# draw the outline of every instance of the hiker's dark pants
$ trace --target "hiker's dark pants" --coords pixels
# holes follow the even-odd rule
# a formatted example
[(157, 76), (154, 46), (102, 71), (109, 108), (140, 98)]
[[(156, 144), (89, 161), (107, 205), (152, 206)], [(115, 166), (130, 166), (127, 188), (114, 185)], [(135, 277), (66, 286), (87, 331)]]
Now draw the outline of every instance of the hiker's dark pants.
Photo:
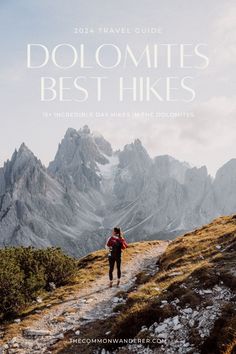
[(113, 279), (113, 272), (115, 263), (116, 263), (117, 269), (117, 278), (120, 279), (121, 277), (121, 257), (117, 257), (117, 258), (111, 256), (107, 257), (109, 258), (109, 278), (111, 282)]

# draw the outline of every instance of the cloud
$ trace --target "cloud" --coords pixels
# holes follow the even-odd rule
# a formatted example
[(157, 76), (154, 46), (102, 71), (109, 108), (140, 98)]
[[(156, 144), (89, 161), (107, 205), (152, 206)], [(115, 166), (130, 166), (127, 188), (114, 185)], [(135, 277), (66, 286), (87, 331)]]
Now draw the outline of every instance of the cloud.
[(235, 66), (236, 48), (235, 34), (236, 32), (236, 5), (235, 1), (228, 1), (219, 7), (218, 16), (213, 23), (211, 31), (212, 35), (210, 44), (212, 49), (213, 58), (213, 62), (216, 70), (221, 70), (226, 71), (228, 66), (234, 64)]

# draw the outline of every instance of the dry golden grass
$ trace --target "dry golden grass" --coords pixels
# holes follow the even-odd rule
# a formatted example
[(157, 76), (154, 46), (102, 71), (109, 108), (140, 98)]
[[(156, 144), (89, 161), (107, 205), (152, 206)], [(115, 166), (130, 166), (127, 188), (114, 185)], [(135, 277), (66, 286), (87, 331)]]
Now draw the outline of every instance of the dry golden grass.
[[(202, 300), (201, 296), (196, 294), (192, 289), (198, 287), (205, 288), (212, 287), (222, 281), (235, 292), (236, 289), (236, 216), (231, 217), (222, 217), (203, 227), (178, 238), (169, 245), (166, 251), (160, 259), (160, 271), (150, 279), (143, 277), (138, 280), (139, 285), (137, 290), (128, 294), (128, 300), (125, 307), (122, 312), (113, 321), (112, 328), (112, 332), (115, 337), (136, 336), (142, 325), (149, 325), (156, 321), (159, 321), (173, 314), (174, 309), (169, 305), (160, 308), (161, 300), (166, 300), (169, 302), (176, 298), (180, 298), (180, 305), (184, 306), (187, 304), (193, 308), (199, 306)], [(228, 353), (227, 348), (231, 348), (236, 338), (236, 330), (235, 315), (233, 314), (230, 322), (225, 323), (226, 329), (231, 328), (231, 334), (230, 341), (226, 339), (217, 328), (212, 334), (213, 338), (217, 332), (219, 338), (215, 353), (220, 348), (219, 353)], [(179, 275), (171, 276), (174, 272), (180, 273)], [(185, 288), (180, 287), (184, 284)], [(211, 335), (209, 339), (211, 342)]]
[(230, 344), (226, 346), (224, 350), (224, 354), (234, 354), (236, 351), (236, 339), (234, 339)]

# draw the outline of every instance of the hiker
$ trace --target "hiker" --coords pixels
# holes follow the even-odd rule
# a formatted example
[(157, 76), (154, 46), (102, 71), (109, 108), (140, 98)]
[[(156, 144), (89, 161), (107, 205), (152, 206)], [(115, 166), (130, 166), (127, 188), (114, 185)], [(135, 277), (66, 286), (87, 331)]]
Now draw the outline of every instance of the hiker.
[(122, 250), (127, 248), (129, 246), (128, 245), (125, 240), (120, 228), (116, 227), (113, 229), (112, 236), (107, 240), (106, 247), (107, 249), (108, 247), (110, 251), (108, 256), (109, 260), (109, 279), (110, 281), (109, 286), (112, 287), (113, 279), (113, 272), (115, 263), (116, 263), (117, 269), (117, 286), (118, 288), (120, 284), (121, 272), (121, 256)]

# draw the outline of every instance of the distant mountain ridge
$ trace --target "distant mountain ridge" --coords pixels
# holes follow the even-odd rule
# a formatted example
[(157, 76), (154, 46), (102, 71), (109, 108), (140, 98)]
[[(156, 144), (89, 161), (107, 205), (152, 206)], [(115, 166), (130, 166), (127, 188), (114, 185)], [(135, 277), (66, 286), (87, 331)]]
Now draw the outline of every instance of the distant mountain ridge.
[(59, 146), (54, 159), (46, 169), (24, 143), (0, 169), (0, 245), (32, 245), (37, 247), (60, 246), (68, 253), (78, 257), (103, 246), (107, 234), (113, 226), (118, 225), (125, 231), (128, 240), (133, 241), (158, 238), (169, 238), (207, 223), (215, 217), (236, 212), (236, 159), (232, 159), (219, 169), (214, 180), (209, 175), (205, 166), (196, 169), (167, 155), (151, 158), (139, 139), (125, 146), (122, 151), (114, 152), (109, 142), (100, 135), (92, 133), (87, 125), (79, 130), (69, 128)]

